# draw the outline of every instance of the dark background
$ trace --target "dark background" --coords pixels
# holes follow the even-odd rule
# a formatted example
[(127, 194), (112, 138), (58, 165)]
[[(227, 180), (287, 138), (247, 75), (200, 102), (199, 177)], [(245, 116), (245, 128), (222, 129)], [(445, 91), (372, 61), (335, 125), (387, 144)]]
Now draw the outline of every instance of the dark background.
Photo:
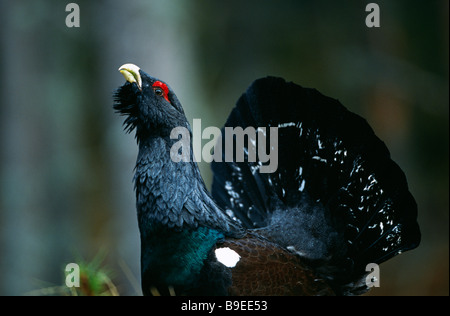
[[(238, 97), (254, 79), (268, 75), (280, 76), (338, 99), (351, 110), (365, 117), (391, 150), (392, 158), (405, 170), (411, 190), (419, 205), (419, 221), (423, 236), (421, 246), (381, 265), (381, 287), (372, 290), (370, 295), (448, 295), (449, 287), (449, 193), (449, 111), (448, 1), (374, 1), (381, 9), (381, 28), (367, 28), (365, 7), (370, 1), (211, 1), (203, 0), (181, 1), (115, 1), (75, 1), (81, 8), (81, 28), (68, 28), (65, 24), (67, 2), (52, 0), (1, 0), (0, 5), (0, 244), (0, 295), (44, 294), (43, 288), (64, 284), (64, 266), (79, 259), (90, 261), (100, 253), (105, 257), (103, 264), (112, 271), (113, 281), (121, 295), (139, 295), (139, 241), (132, 184), (133, 169), (137, 151), (134, 137), (123, 132), (122, 119), (112, 111), (112, 92), (125, 81), (116, 68), (127, 62), (135, 63), (148, 73), (170, 83), (184, 106), (188, 119), (202, 118), (202, 127), (222, 125)], [(209, 186), (211, 177), (208, 165), (201, 163), (201, 170)]]

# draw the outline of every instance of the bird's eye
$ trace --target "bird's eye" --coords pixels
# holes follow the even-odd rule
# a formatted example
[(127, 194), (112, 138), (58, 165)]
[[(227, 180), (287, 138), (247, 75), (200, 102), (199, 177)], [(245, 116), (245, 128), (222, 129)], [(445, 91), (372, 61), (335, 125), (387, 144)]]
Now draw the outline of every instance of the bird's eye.
[(160, 81), (155, 81), (152, 86), (156, 95), (162, 97), (164, 97), (165, 100), (170, 103), (169, 96), (168, 98), (169, 93), (169, 89), (167, 85), (164, 83)]
[(162, 96), (164, 95), (164, 91), (160, 88), (154, 88), (154, 91), (157, 96)]

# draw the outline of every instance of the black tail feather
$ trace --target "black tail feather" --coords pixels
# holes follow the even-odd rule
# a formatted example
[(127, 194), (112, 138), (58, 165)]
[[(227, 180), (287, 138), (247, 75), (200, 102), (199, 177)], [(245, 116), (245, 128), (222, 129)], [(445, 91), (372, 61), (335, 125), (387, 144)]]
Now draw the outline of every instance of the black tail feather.
[[(389, 152), (385, 145), (376, 135), (364, 119), (350, 112), (336, 100), (325, 96), (313, 89), (306, 89), (278, 78), (270, 77), (255, 81), (240, 99), (225, 125), (227, 127), (278, 127), (278, 168), (276, 172), (268, 174), (258, 172), (262, 162), (212, 162), (214, 174), (212, 193), (217, 202), (248, 228), (265, 228), (274, 239), (280, 241), (303, 240), (297, 244), (284, 246), (293, 248), (308, 258), (308, 246), (304, 249), (310, 237), (310, 245), (316, 244), (317, 240), (322, 239), (325, 246), (321, 262), (341, 267), (340, 271), (345, 271), (345, 277), (337, 275), (331, 276), (343, 283), (353, 282), (365, 274), (365, 266), (369, 263), (380, 263), (404, 251), (417, 247), (420, 241), (420, 234), (417, 222), (417, 204), (408, 189), (405, 175), (396, 163), (391, 160)], [(291, 225), (292, 222), (305, 220), (304, 216), (308, 212), (320, 220), (305, 231), (304, 224)], [(345, 246), (323, 235), (333, 233), (345, 240)], [(290, 223), (281, 228), (279, 223)], [(325, 225), (331, 229), (318, 228)]]

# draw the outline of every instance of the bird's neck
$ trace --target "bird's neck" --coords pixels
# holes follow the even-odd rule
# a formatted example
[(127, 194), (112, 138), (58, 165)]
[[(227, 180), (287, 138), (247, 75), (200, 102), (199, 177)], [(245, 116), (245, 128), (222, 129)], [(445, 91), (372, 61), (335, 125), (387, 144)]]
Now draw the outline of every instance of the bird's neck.
[(170, 226), (181, 226), (177, 224), (181, 221), (182, 209), (192, 189), (194, 179), (188, 177), (193, 173), (193, 166), (187, 162), (175, 162), (170, 159), (170, 148), (171, 144), (161, 137), (148, 138), (145, 142), (140, 143), (134, 178), (136, 194), (136, 199), (139, 222), (141, 226), (141, 230), (147, 230), (147, 226), (151, 223), (161, 223)]
[(187, 227), (192, 228), (204, 226), (231, 233), (240, 233), (240, 228), (229, 218), (223, 212), (214, 201), (207, 190), (195, 161), (172, 161), (170, 154), (173, 144), (172, 140), (159, 137), (148, 137), (145, 143), (140, 143), (134, 180), (136, 193), (138, 217), (141, 233), (148, 231), (148, 226), (154, 223), (159, 223), (172, 228), (183, 229)]

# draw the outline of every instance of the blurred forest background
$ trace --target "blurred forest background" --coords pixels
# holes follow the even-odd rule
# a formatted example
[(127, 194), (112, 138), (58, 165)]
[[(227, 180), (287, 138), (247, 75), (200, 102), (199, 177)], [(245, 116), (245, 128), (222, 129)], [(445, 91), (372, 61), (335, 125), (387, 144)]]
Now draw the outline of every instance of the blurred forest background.
[[(39, 289), (64, 284), (64, 268), (69, 262), (90, 261), (100, 254), (120, 295), (139, 295), (139, 241), (132, 178), (137, 151), (134, 136), (123, 133), (122, 119), (112, 110), (112, 92), (125, 81), (116, 68), (127, 62), (135, 63), (147, 72), (168, 82), (176, 92), (189, 119), (202, 118), (202, 126), (222, 126), (239, 96), (254, 79), (269, 75), (280, 76), (338, 99), (351, 110), (367, 118), (377, 134), (385, 141), (394, 159), (405, 170), (411, 190), (419, 205), (419, 221), (423, 236), (421, 246), (381, 265), (381, 287), (372, 290), (369, 295), (448, 295), (449, 287), (449, 33), (449, 4), (448, 0), (414, 1), (375, 1), (381, 9), (381, 28), (368, 28), (365, 24), (367, 1), (332, 1), (292, 0), (272, 1), (144, 0), (75, 1), (81, 8), (80, 28), (68, 28), (65, 23), (67, 2), (54, 0), (0, 0), (0, 7), (0, 208), (0, 295), (46, 294)], [(209, 186), (211, 182), (210, 167), (202, 162), (201, 170)]]

